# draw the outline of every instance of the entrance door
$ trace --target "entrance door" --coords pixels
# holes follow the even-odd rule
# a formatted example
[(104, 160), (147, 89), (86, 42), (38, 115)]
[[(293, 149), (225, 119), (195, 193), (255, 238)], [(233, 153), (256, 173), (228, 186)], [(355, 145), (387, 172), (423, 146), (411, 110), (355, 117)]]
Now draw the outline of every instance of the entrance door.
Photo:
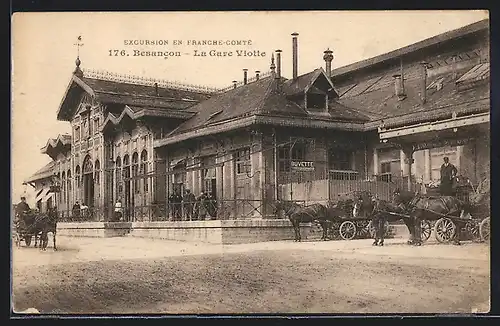
[(84, 175), (84, 204), (90, 208), (90, 207), (94, 207), (94, 182), (93, 178), (92, 173), (90, 173)]

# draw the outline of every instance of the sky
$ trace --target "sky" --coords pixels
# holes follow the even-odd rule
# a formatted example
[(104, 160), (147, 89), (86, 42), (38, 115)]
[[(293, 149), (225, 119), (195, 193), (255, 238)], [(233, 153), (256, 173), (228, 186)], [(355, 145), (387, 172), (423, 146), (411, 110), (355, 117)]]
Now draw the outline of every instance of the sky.
[[(278, 48), (282, 50), (282, 76), (289, 78), (292, 73), (292, 32), (298, 32), (298, 71), (299, 75), (324, 66), (323, 51), (329, 47), (333, 52), (332, 69), (382, 54), (489, 17), (487, 11), (449, 11), (375, 11), (279, 12), (195, 12), (87, 13), (16, 13), (12, 19), (12, 50), (11, 171), (12, 199), (16, 203), (21, 195), (26, 195), (29, 202), (33, 197), (32, 187), (22, 185), (23, 181), (51, 160), (47, 155), (39, 153), (49, 138), (56, 138), (58, 134), (71, 132), (69, 122), (57, 121), (56, 115), (75, 66), (77, 37), (81, 34), (83, 46), (78, 49), (82, 68), (101, 70), (117, 73), (156, 78), (192, 84), (220, 87), (230, 86), (233, 80), (242, 80), (244, 67), (249, 70), (249, 77), (257, 70), (268, 72), (271, 53)], [(202, 46), (188, 44), (188, 40), (232, 40), (251, 41), (251, 45), (243, 46), (220, 45)], [(180, 51), (180, 57), (157, 57), (135, 56), (133, 50)], [(193, 57), (194, 50), (207, 51), (213, 49), (220, 52), (234, 52), (232, 57)], [(167, 40), (169, 45), (125, 45), (132, 40)], [(258, 51), (265, 56), (236, 56), (236, 50)], [(119, 55), (122, 49), (130, 55)], [(173, 44), (177, 39), (183, 44)]]

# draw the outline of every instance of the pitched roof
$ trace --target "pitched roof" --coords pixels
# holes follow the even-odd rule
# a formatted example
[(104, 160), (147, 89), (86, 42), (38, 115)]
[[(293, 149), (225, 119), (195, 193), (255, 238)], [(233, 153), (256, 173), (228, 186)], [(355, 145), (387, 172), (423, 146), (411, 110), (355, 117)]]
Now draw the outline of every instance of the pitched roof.
[(293, 94), (289, 87), (291, 84), (293, 89), (298, 89), (307, 90), (311, 86), (310, 82), (315, 80), (321, 72), (321, 70), (316, 70), (303, 78), (298, 77), (299, 82), (291, 82), (282, 77), (280, 81), (282, 83), (282, 92), (276, 91), (277, 87), (277, 79), (271, 76), (266, 77), (256, 81), (214, 96), (190, 108), (190, 111), (194, 111), (195, 115), (170, 133), (168, 137), (236, 118), (241, 118), (255, 114), (262, 116), (285, 117), (301, 117), (304, 119), (342, 120), (349, 121), (357, 120), (364, 121), (368, 120), (368, 116), (358, 112), (354, 109), (345, 107), (341, 104), (334, 104), (331, 110), (322, 114), (307, 111), (294, 102), (288, 99), (286, 94)]
[(35, 181), (47, 178), (53, 175), (55, 165), (55, 161), (50, 161), (50, 162), (30, 176), (29, 178), (25, 179), (24, 183), (34, 182)]
[[(452, 71), (447, 73), (436, 75), (430, 78), (427, 83), (426, 102), (422, 104), (420, 96), (420, 92), (422, 85), (422, 80), (418, 78), (405, 79), (405, 87), (406, 98), (400, 101), (395, 93), (394, 86), (394, 81), (386, 82), (393, 77), (385, 76), (380, 76), (383, 78), (378, 78), (380, 85), (372, 85), (369, 91), (351, 93), (349, 91), (339, 99), (340, 103), (348, 107), (354, 108), (370, 116), (372, 121), (398, 120), (391, 124), (406, 123), (403, 116), (411, 116), (412, 121), (423, 121), (427, 118), (432, 119), (432, 112), (446, 107), (449, 115), (452, 110), (457, 112), (470, 110), (474, 106), (473, 104), (483, 100), (489, 100), (489, 84), (482, 85), (463, 91), (457, 91)], [(490, 106), (482, 106), (477, 110), (487, 110)], [(457, 71), (458, 76), (464, 73), (467, 70)], [(440, 83), (440, 89), (436, 86)]]
[(181, 110), (186, 109), (195, 104), (210, 97), (210, 92), (199, 89), (194, 90), (182, 89), (182, 87), (166, 87), (161, 84), (156, 87), (153, 85), (145, 85), (131, 82), (117, 81), (73, 75), (60, 105), (57, 115), (58, 120), (69, 120), (76, 109), (74, 102), (69, 99), (82, 93), (87, 92), (104, 103), (114, 103), (135, 106), (149, 107), (159, 109), (176, 109)]
[(444, 42), (459, 38), (469, 34), (472, 34), (489, 28), (489, 19), (485, 19), (472, 24), (467, 25), (463, 27), (443, 33), (438, 35), (404, 47), (374, 57), (341, 67), (332, 70), (332, 77), (336, 77), (369, 67), (381, 63), (397, 59), (408, 54), (434, 46), (439, 46)]
[(59, 145), (71, 145), (71, 135), (67, 134), (60, 134), (54, 139), (50, 138), (44, 147), (42, 147), (42, 153), (48, 149), (50, 147), (54, 148), (58, 146)]
[(294, 103), (287, 100), (282, 96), (272, 91), (276, 86), (276, 81), (272, 76), (268, 76), (259, 80), (214, 96), (192, 107), (189, 111), (194, 111), (195, 115), (175, 129), (170, 135), (179, 134), (185, 132), (211, 124), (237, 117), (244, 117), (259, 112), (275, 113), (276, 112), (288, 112), (288, 114), (300, 115), (304, 116), (307, 114), (304, 110)]
[[(293, 95), (305, 92), (312, 88), (318, 93), (323, 94), (327, 92), (330, 88), (337, 95), (334, 89), (334, 86), (328, 77), (327, 77), (323, 68), (318, 68), (310, 72), (299, 76), (295, 79), (290, 79), (285, 81), (283, 86), (283, 90), (285, 94), (289, 95)], [(321, 76), (324, 84), (326, 83), (327, 85), (325, 90), (318, 89), (318, 87), (313, 86)]]

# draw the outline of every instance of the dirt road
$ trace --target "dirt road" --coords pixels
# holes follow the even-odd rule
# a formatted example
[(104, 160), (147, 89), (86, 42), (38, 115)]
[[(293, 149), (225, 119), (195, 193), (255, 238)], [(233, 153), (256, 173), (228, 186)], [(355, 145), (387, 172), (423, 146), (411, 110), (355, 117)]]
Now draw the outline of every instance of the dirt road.
[(489, 310), (489, 248), (483, 244), (466, 243), (462, 246), (428, 244), (422, 247), (407, 247), (402, 240), (389, 240), (385, 247), (372, 247), (370, 240), (315, 242), (275, 242), (241, 245), (223, 246), (123, 238), (93, 239), (58, 237), (60, 251), (40, 252), (33, 248), (16, 248), (13, 253), (13, 301), (17, 311), (33, 307), (44, 313), (167, 313), (180, 314), (225, 313), (387, 313), (485, 312)]

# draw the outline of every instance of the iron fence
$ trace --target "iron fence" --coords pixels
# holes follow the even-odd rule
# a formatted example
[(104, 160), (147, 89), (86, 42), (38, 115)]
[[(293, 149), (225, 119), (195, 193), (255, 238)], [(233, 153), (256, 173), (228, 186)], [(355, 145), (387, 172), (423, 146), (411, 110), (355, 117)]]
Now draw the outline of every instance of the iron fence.
[[(59, 218), (59, 222), (116, 222), (120, 221), (131, 222), (185, 221), (214, 220), (244, 219), (259, 218), (285, 218), (282, 214), (276, 215), (276, 202), (273, 200), (232, 199), (214, 200), (198, 200), (190, 202), (183, 201), (174, 203), (154, 203), (150, 205), (145, 205), (129, 207), (123, 207), (115, 211), (112, 205), (105, 207), (90, 207), (82, 209), (75, 208), (71, 210), (58, 210)], [(295, 202), (301, 205), (306, 205), (304, 201), (296, 200)]]

